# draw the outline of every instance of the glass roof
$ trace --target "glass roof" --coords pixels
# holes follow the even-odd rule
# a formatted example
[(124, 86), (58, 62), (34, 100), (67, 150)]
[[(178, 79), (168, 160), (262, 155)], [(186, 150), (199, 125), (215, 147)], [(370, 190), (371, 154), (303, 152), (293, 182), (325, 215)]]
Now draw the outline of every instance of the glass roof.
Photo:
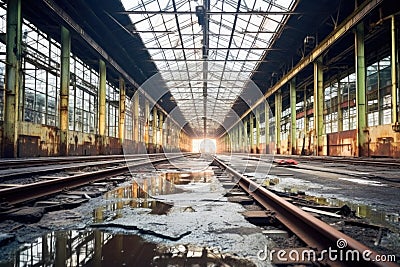
[[(223, 123), (224, 118), (262, 60), (267, 50), (271, 47), (276, 33), (280, 31), (287, 16), (291, 13), (295, 0), (121, 0), (133, 24), (134, 32), (139, 34), (178, 106), (184, 116), (197, 135), (203, 136), (203, 117), (207, 118), (207, 135), (212, 136), (214, 131)], [(204, 13), (195, 14), (198, 6), (203, 7)], [(202, 17), (207, 22), (202, 22)], [(203, 38), (205, 47), (203, 49)]]

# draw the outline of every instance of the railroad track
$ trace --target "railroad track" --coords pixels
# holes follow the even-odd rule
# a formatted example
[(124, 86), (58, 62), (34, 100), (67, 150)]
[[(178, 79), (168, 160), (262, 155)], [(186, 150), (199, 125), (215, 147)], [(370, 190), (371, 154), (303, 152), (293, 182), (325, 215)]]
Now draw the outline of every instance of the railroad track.
[[(149, 159), (154, 159), (158, 157), (163, 157), (165, 153), (156, 153), (154, 154), (145, 154), (129, 155), (125, 156), (121, 155), (85, 157), (73, 157), (69, 160), (66, 158), (28, 159), (22, 164), (23, 160), (11, 160), (13, 161), (6, 160), (6, 162), (0, 162), (0, 181), (4, 181), (22, 177), (37, 175), (42, 175), (44, 174), (70, 170), (75, 169), (89, 167), (96, 167), (113, 166), (121, 164), (126, 164)], [(9, 166), (11, 168), (5, 168), (5, 166)], [(184, 154), (189, 156), (189, 153)], [(174, 153), (170, 154), (174, 156)]]
[(345, 163), (355, 165), (364, 165), (377, 167), (378, 166), (385, 167), (400, 168), (400, 161), (394, 159), (376, 160), (372, 159), (352, 158), (337, 157), (325, 156), (306, 156), (298, 155), (264, 154), (239, 153), (232, 153), (232, 155), (242, 155), (245, 157), (259, 158), (265, 155), (269, 159), (273, 160), (280, 159), (285, 159), (289, 158), (304, 161), (317, 161), (335, 163)]
[(187, 156), (196, 155), (192, 154), (172, 155), (168, 157), (163, 156), (162, 158), (160, 153), (156, 158), (136, 160), (128, 161), (126, 165), (112, 168), (108, 168), (96, 171), (82, 173), (66, 177), (56, 177), (53, 179), (26, 184), (14, 185), (8, 188), (0, 189), (0, 206), (6, 207), (10, 207), (38, 199), (39, 198), (52, 195), (68, 189), (76, 188), (90, 183), (126, 173), (132, 168), (140, 167), (152, 164), (158, 164), (168, 160), (171, 160)]
[[(242, 189), (262, 206), (266, 209), (274, 212), (277, 219), (299, 238), (309, 247), (315, 250), (317, 254), (330, 248), (337, 248), (337, 244), (338, 240), (347, 240), (347, 246), (342, 249), (346, 252), (357, 251), (361, 256), (366, 251), (371, 251), (370, 258), (372, 259), (380, 254), (350, 237), (339, 231), (296, 206), (292, 204), (239, 173), (235, 170), (216, 157), (214, 157), (214, 163), (233, 176), (235, 180)], [(360, 261), (343, 262), (337, 261), (331, 261), (325, 262), (332, 266), (379, 266), (394, 267), (399, 265), (392, 262), (387, 262), (367, 261), (360, 257)]]
[(9, 159), (3, 159), (0, 162), (0, 170), (7, 169), (11, 169), (22, 168), (27, 166), (31, 167), (47, 165), (79, 163), (97, 161), (103, 161), (131, 159), (138, 158), (143, 157), (141, 158), (153, 157), (158, 155), (162, 155), (165, 153), (155, 153), (151, 154), (140, 154), (118, 155), (109, 155), (87, 156), (58, 157), (31, 158)]

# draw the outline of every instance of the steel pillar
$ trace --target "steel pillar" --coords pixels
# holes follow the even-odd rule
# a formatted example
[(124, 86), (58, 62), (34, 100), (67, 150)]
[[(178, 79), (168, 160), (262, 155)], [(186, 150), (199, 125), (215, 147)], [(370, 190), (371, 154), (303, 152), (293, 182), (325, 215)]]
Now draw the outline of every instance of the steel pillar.
[(136, 92), (133, 97), (133, 124), (134, 130), (133, 128), (134, 137), (134, 141), (137, 143), (139, 143), (140, 139), (139, 141), (139, 94), (140, 93)]
[(275, 143), (276, 150), (276, 154), (280, 154), (281, 138), (280, 134), (281, 134), (281, 124), (282, 104), (282, 95), (280, 89), (275, 95), (275, 133), (276, 145)]
[(238, 149), (239, 147), (238, 152), (243, 152), (243, 137), (242, 133), (243, 129), (241, 121), (239, 121), (238, 126), (238, 141), (239, 139), (238, 147)]
[(246, 153), (250, 152), (248, 150), (248, 144), (249, 142), (247, 130), (247, 120), (248, 119), (244, 118), (243, 127), (243, 137), (244, 141), (243, 144), (244, 148), (244, 152)]
[(3, 146), (2, 157), (18, 157), (18, 146), (17, 142), (18, 138), (18, 133), (19, 99), (21, 80), (20, 72), (21, 70), (21, 39), (22, 27), (21, 4), (21, 0), (10, 0), (7, 4), (7, 19), (6, 52), (6, 63), (5, 92), (5, 104), (3, 130)]
[(338, 114), (338, 132), (344, 131), (343, 130), (343, 118), (342, 101), (342, 94), (339, 79), (338, 82), (338, 87), (337, 96), (338, 102), (337, 106)]
[(260, 111), (260, 107), (256, 108), (256, 116), (255, 114), (256, 120), (256, 149), (255, 153), (260, 153)]
[(391, 18), (391, 74), (392, 84), (391, 88), (392, 108), (392, 123), (394, 124), (394, 128), (397, 129), (399, 128), (398, 123), (399, 123), (399, 119), (398, 112), (399, 114), (398, 105), (399, 107), (398, 98), (398, 54), (397, 35), (396, 20), (394, 14)]
[(314, 144), (315, 148), (314, 151), (315, 155), (320, 156), (318, 155), (323, 155), (323, 143), (322, 136), (324, 132), (323, 115), (324, 102), (323, 85), (323, 78), (322, 61), (321, 57), (314, 62), (314, 101), (313, 105), (314, 115)]
[(122, 145), (124, 141), (125, 137), (125, 124), (126, 104), (126, 96), (125, 85), (125, 81), (121, 76), (119, 79), (119, 91), (120, 95), (119, 104), (119, 134), (120, 144)]
[(364, 42), (364, 24), (360, 22), (357, 26), (355, 33), (355, 54), (356, 81), (356, 96), (357, 118), (357, 141), (358, 147), (357, 151), (358, 156), (362, 156), (366, 154), (367, 140), (366, 133), (365, 131), (367, 126), (366, 121), (366, 69), (365, 65)]
[(158, 118), (157, 114), (157, 110), (154, 106), (153, 108), (153, 112), (152, 129), (152, 139), (153, 149), (155, 153), (157, 150), (157, 122)]
[(159, 138), (160, 136), (159, 140), (160, 150), (159, 152), (162, 152), (163, 144), (163, 136), (164, 138), (163, 131), (163, 115), (162, 111), (159, 111), (159, 115), (158, 113), (159, 119)]
[(70, 62), (71, 42), (71, 38), (69, 30), (61, 25), (61, 73), (60, 108), (60, 155), (67, 156), (69, 152), (69, 140), (68, 136), (69, 124), (69, 97), (70, 75)]
[(307, 89), (305, 86), (304, 91), (304, 97), (303, 101), (304, 105), (303, 109), (304, 111), (304, 127), (303, 131), (304, 131), (303, 141), (301, 154), (304, 155), (306, 154), (306, 147), (305, 149), (306, 140), (308, 140), (308, 125), (307, 108)]
[(99, 89), (98, 93), (99, 111), (99, 135), (101, 136), (105, 136), (106, 132), (106, 65), (104, 61), (103, 60), (99, 60)]
[(297, 146), (296, 135), (297, 134), (296, 127), (296, 82), (293, 78), (290, 82), (290, 103), (291, 115), (290, 134), (290, 140), (291, 146), (290, 150), (292, 155), (293, 155), (297, 154), (296, 150)]
[(253, 150), (254, 146), (254, 116), (253, 111), (251, 114), (250, 112), (249, 121), (249, 127), (250, 127), (249, 131), (250, 149), (250, 153), (254, 153), (254, 148)]
[(265, 113), (265, 149), (265, 153), (267, 154), (271, 153), (269, 148), (270, 140), (270, 126), (269, 122), (270, 116), (270, 108), (267, 102), (265, 100), (265, 107), (264, 105)]
[(144, 142), (147, 148), (150, 141), (149, 138), (149, 129), (150, 123), (149, 119), (150, 111), (149, 102), (146, 98), (145, 101), (145, 115), (144, 113), (145, 121), (144, 138)]

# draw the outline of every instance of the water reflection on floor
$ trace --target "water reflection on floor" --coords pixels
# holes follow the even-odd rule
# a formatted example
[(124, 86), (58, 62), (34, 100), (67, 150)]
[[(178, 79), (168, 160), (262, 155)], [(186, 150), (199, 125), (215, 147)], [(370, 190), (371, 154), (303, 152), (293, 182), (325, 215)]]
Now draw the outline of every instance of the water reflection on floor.
[(183, 192), (185, 189), (181, 187), (178, 188), (176, 185), (183, 185), (183, 186), (196, 183), (210, 183), (211, 179), (214, 175), (213, 170), (204, 170), (206, 171), (190, 172), (167, 172), (160, 174), (153, 174), (149, 177), (136, 180), (127, 185), (116, 188), (104, 194), (104, 198), (111, 201), (110, 203), (104, 206), (97, 207), (93, 212), (93, 222), (98, 223), (114, 220), (123, 217), (123, 208), (144, 209), (150, 209), (150, 214), (163, 215), (168, 213), (172, 206), (173, 205), (155, 200), (153, 197), (160, 195), (174, 194)]
[(54, 232), (48, 233), (37, 239), (32, 243), (23, 245), (15, 254), (14, 258), (7, 262), (0, 263), (0, 267), (11, 266), (72, 266), (139, 266), (143, 267), (148, 266), (228, 266), (241, 266), (246, 267), (255, 265), (245, 260), (234, 258), (229, 255), (224, 255), (217, 249), (184, 245), (167, 246), (149, 242), (137, 235), (130, 235), (114, 234), (96, 230), (83, 232), (76, 231)]
[[(376, 209), (368, 205), (350, 202), (351, 201), (346, 201), (335, 198), (322, 197), (320, 196), (304, 195), (303, 198), (308, 201), (321, 205), (337, 207), (341, 207), (345, 205), (349, 206), (355, 213), (356, 216), (369, 219), (373, 223), (381, 224), (386, 225), (395, 225), (399, 226), (400, 219), (400, 215), (396, 213), (388, 213), (376, 210)], [(304, 192), (306, 188), (300, 188), (296, 185), (289, 185), (282, 180), (289, 179), (285, 177), (282, 178), (275, 176), (270, 175), (263, 181), (263, 185), (268, 188), (282, 192), (293, 194), (297, 194), (302, 191)], [(294, 178), (289, 178), (290, 179), (296, 179)]]

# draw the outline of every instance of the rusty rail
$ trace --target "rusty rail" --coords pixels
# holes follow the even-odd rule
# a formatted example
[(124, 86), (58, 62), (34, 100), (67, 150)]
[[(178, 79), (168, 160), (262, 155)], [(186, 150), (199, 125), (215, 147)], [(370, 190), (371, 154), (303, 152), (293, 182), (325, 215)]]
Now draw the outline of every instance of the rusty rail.
[[(337, 241), (343, 239), (347, 241), (347, 246), (342, 250), (347, 251), (357, 250), (362, 256), (365, 251), (371, 251), (369, 258), (373, 259), (379, 254), (371, 249), (327, 224), (304, 211), (254, 182), (250, 180), (232, 168), (228, 166), (215, 156), (213, 161), (222, 168), (233, 175), (242, 189), (256, 200), (260, 204), (265, 208), (270, 210), (275, 211), (277, 219), (311, 248), (316, 250), (318, 253), (329, 248), (337, 248)], [(367, 261), (360, 257), (360, 261), (340, 262), (336, 262), (328, 261), (329, 265), (334, 266), (372, 266), (399, 267), (395, 262), (387, 262)]]
[(5, 205), (16, 205), (36, 199), (43, 197), (52, 195), (63, 191), (67, 189), (75, 188), (92, 182), (105, 179), (105, 178), (123, 174), (129, 171), (129, 169), (159, 163), (170, 160), (181, 158), (188, 155), (183, 154), (181, 155), (167, 158), (155, 159), (149, 160), (142, 162), (124, 166), (85, 173), (59, 179), (49, 180), (3, 189), (0, 190), (0, 204)]
[(128, 159), (140, 157), (151, 157), (159, 155), (163, 155), (165, 153), (153, 153), (149, 154), (140, 154), (118, 155), (109, 155), (87, 156), (60, 157), (23, 158), (15, 159), (2, 159), (0, 162), (0, 169), (6, 169), (24, 167), (28, 166), (30, 167), (47, 165), (48, 164), (64, 164), (80, 162), (97, 161), (110, 160), (115, 159)]

